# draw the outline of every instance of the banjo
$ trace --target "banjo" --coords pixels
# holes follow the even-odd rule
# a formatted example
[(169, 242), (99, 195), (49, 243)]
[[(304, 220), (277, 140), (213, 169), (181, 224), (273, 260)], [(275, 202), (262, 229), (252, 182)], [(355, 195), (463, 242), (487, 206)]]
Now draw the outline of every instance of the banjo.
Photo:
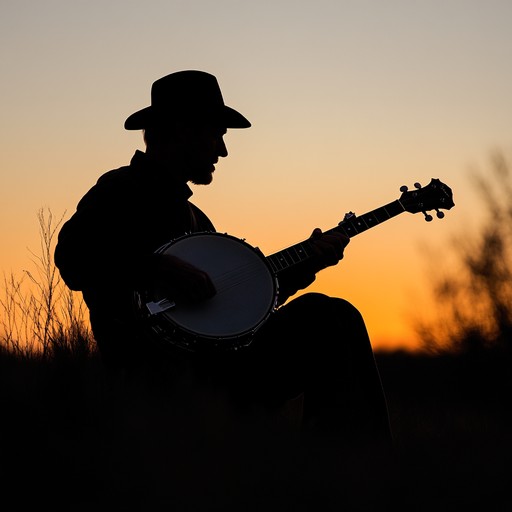
[[(250, 344), (256, 332), (278, 308), (280, 272), (311, 257), (312, 253), (311, 241), (305, 240), (268, 256), (264, 256), (260, 251), (243, 240), (225, 233), (209, 232), (196, 232), (181, 236), (160, 247), (155, 253), (175, 256), (207, 272), (216, 288), (216, 294), (210, 299), (195, 303), (180, 303), (164, 295), (156, 289), (137, 290), (134, 294), (136, 312), (153, 335), (167, 343), (192, 352), (238, 350)], [(338, 231), (349, 237), (355, 236), (406, 211), (410, 213), (423, 213), (427, 222), (434, 218), (426, 211), (435, 210), (438, 218), (444, 218), (443, 208), (448, 210), (454, 206), (451, 189), (434, 177), (429, 184), (423, 188), (416, 182), (414, 190), (408, 191), (406, 185), (400, 188), (401, 194), (400, 198), (358, 217), (350, 211), (337, 226), (326, 232)]]

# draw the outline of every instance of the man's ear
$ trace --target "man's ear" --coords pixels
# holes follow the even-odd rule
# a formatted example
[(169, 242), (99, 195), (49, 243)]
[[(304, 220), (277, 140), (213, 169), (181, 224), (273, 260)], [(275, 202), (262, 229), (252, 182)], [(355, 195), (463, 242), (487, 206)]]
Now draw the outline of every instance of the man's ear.
[(176, 119), (171, 122), (171, 127), (170, 131), (174, 139), (180, 143), (190, 140), (190, 138), (197, 134), (197, 124), (192, 122), (187, 119)]

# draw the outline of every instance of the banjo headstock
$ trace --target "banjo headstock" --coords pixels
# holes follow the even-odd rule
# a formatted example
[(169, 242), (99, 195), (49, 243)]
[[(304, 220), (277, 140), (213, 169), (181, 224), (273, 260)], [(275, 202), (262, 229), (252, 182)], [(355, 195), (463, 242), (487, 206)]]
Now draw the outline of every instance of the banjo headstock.
[(407, 186), (403, 186), (399, 189), (402, 193), (399, 200), (405, 211), (412, 213), (422, 212), (425, 216), (425, 220), (429, 222), (433, 219), (432, 215), (426, 213), (430, 210), (435, 210), (437, 218), (443, 218), (445, 213), (440, 210), (449, 210), (454, 206), (452, 189), (438, 179), (432, 178), (430, 182), (427, 186), (423, 187), (418, 183), (414, 184), (416, 190), (409, 191)]

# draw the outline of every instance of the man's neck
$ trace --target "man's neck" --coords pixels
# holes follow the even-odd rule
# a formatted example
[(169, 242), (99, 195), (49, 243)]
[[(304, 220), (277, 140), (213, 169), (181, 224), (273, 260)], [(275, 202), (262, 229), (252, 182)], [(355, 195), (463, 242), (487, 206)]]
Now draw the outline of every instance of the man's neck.
[(183, 172), (184, 166), (180, 164), (180, 159), (175, 155), (171, 154), (171, 152), (160, 151), (152, 148), (147, 147), (145, 153), (146, 157), (152, 166), (165, 172), (168, 174), (168, 178), (170, 178), (177, 182), (182, 182), (186, 184), (188, 181)]

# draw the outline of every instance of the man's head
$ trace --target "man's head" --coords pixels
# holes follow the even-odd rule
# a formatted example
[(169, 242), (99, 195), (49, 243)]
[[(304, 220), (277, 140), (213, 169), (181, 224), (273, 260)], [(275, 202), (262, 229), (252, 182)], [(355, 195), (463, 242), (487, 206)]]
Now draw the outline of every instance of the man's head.
[(154, 82), (151, 92), (151, 105), (131, 115), (125, 122), (125, 128), (130, 130), (143, 129), (148, 155), (166, 165), (175, 164), (176, 170), (184, 174), (175, 177), (198, 184), (209, 184), (212, 180), (212, 174), (219, 157), (224, 157), (228, 154), (223, 138), (227, 128), (246, 128), (251, 126), (250, 122), (241, 114), (225, 104), (216, 78), (212, 75), (199, 71), (181, 71), (166, 76)]

